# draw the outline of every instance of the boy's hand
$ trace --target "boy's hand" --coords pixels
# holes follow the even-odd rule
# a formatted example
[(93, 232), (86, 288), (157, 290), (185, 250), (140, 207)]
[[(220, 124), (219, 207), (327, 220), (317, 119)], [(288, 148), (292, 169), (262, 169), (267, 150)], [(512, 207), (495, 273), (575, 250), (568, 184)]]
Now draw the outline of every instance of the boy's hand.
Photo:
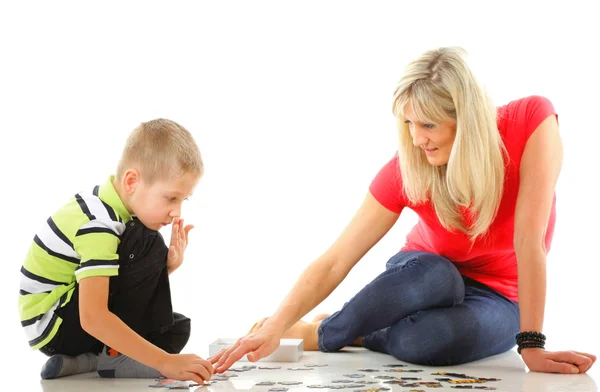
[(191, 225), (183, 226), (183, 219), (175, 218), (172, 225), (172, 232), (170, 244), (167, 261), (167, 267), (169, 275), (182, 264), (184, 252), (188, 243), (188, 237), (189, 231), (195, 226)]
[(191, 380), (201, 385), (206, 381), (210, 380), (213, 373), (213, 369), (211, 363), (194, 354), (169, 354), (165, 362), (159, 368), (160, 373), (167, 378), (184, 381), (189, 381)]

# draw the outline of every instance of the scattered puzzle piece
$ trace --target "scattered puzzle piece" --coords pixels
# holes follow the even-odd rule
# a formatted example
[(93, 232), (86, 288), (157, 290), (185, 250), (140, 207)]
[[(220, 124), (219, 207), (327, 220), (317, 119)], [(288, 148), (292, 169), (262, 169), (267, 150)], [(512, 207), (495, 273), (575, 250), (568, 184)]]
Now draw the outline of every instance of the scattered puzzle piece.
[(346, 374), (342, 375), (345, 377), (352, 378), (362, 378), (366, 376), (363, 374), (359, 374), (355, 373), (353, 374)]
[(383, 367), (387, 367), (396, 368), (401, 367), (405, 367), (408, 365), (400, 364), (386, 364), (388, 365), (383, 365)]
[(413, 373), (422, 372), (424, 371), (420, 369), (387, 369), (384, 371), (389, 372), (409, 372)]
[(251, 370), (256, 369), (256, 366), (252, 365), (245, 365), (241, 367), (233, 367), (228, 369), (228, 370), (236, 372), (243, 372)]
[(275, 382), (271, 381), (262, 381), (255, 384), (257, 386), (271, 386), (276, 384)]
[(452, 384), (456, 384), (483, 383), (487, 382), (487, 380), (479, 379), (462, 379), (458, 380), (453, 380), (447, 381)]
[(377, 369), (365, 368), (363, 369), (357, 369), (357, 371), (366, 372), (377, 372), (381, 371)]
[(441, 388), (442, 386), (442, 384), (438, 382), (430, 382), (424, 381), (426, 382), (421, 381), (423, 382), (418, 382), (418, 384), (424, 386), (432, 388)]

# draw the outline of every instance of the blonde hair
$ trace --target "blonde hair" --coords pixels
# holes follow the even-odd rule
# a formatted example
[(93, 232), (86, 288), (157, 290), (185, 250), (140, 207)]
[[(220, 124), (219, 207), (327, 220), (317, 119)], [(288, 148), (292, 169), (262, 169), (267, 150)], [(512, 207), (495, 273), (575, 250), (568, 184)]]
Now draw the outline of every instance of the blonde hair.
[(201, 176), (204, 169), (200, 151), (190, 132), (176, 122), (161, 118), (142, 123), (131, 132), (126, 141), (117, 169), (117, 178), (120, 179), (129, 168), (136, 168), (145, 182), (151, 184), (155, 181), (183, 175), (190, 172)]
[[(445, 47), (426, 52), (408, 65), (394, 93), (393, 112), (398, 119), (403, 121), (405, 105), (409, 104), (418, 120), (425, 123), (438, 123), (449, 120), (456, 124), (456, 132), (448, 163), (439, 167), (429, 164), (421, 148), (414, 146), (407, 124), (399, 120), (399, 164), (402, 176), (404, 191), (409, 201), (416, 204), (430, 200), (443, 227), (451, 231), (455, 229), (467, 233), (472, 241), (484, 234), (496, 216), (503, 193), (504, 175), (504, 146), (497, 127), (496, 108), (476, 79), (465, 62), (466, 52), (460, 47)], [(460, 207), (468, 208), (467, 222), (463, 222), (463, 214)]]

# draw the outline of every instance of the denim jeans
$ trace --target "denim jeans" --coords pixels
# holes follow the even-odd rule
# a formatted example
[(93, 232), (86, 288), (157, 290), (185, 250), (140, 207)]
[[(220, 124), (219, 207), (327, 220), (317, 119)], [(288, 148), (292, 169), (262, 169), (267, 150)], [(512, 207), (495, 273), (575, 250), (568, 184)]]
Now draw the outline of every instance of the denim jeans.
[(362, 337), (362, 345), (368, 349), (389, 354), (404, 362), (432, 366), (448, 366), (466, 363), (508, 351), (515, 346), (515, 336), (520, 330), (520, 318), (518, 304), (485, 285), (463, 276), (450, 261), (439, 255), (423, 252), (409, 251), (398, 253), (387, 262), (386, 270), (357, 294), (338, 311), (322, 321), (318, 329), (318, 345), (322, 352), (333, 352), (352, 344), (358, 337)]

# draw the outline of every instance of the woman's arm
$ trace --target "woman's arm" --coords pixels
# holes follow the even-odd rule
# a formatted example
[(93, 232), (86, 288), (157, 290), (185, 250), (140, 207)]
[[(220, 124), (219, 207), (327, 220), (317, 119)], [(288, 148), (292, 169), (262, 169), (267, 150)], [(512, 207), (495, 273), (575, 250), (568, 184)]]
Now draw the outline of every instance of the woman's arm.
[(317, 259), (303, 272), (290, 292), (267, 323), (276, 326), (282, 330), (286, 330), (328, 297), (345, 278), (350, 271), (358, 262), (394, 225), (400, 215), (390, 211), (381, 205), (369, 192), (360, 208), (339, 237), (329, 249)]
[(546, 231), (554, 195), (554, 191), (562, 164), (562, 144), (558, 129), (558, 124), (555, 116), (551, 115), (540, 124), (530, 137), (525, 147), (520, 166), (520, 183), (515, 213), (514, 244), (518, 264), (519, 286), (519, 301), (521, 317), (521, 331), (542, 331), (545, 307), (546, 287), (546, 250), (545, 243)]
[[(563, 151), (556, 116), (550, 115), (538, 126), (527, 142), (520, 165), (520, 183), (515, 214), (514, 245), (518, 264), (518, 280), (520, 319), (521, 332), (531, 331), (542, 332), (544, 318), (546, 294), (546, 256), (545, 237), (556, 185), (562, 165)], [(562, 352), (550, 352), (540, 348), (524, 348), (521, 352), (523, 359), (531, 371), (566, 373), (585, 373), (592, 365), (597, 357), (589, 354), (570, 351)]]
[(272, 317), (257, 329), (238, 340), (233, 346), (223, 350), (209, 359), (214, 364), (216, 373), (226, 370), (234, 363), (247, 354), (252, 361), (256, 361), (269, 355), (279, 346), (281, 335), (291, 326), (325, 299), (341, 282), (352, 268), (390, 229), (398, 219), (399, 213), (391, 212), (380, 204), (370, 192), (351, 221), (331, 247), (305, 270)]

